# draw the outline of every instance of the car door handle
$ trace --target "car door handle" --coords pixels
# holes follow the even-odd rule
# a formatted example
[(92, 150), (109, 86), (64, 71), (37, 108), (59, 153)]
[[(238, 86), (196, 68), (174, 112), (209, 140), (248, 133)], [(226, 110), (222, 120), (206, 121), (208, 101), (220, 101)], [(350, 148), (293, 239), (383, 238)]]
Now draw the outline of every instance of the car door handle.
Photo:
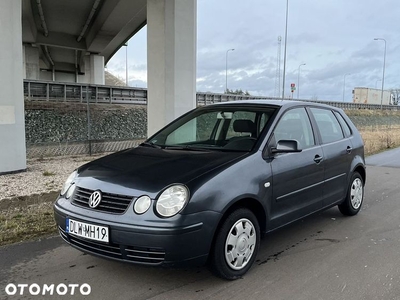
[(352, 148), (353, 147), (349, 146), (346, 148), (346, 152), (349, 154), (352, 152)]
[(318, 164), (323, 160), (323, 157), (318, 155), (316, 155), (314, 159), (314, 162)]

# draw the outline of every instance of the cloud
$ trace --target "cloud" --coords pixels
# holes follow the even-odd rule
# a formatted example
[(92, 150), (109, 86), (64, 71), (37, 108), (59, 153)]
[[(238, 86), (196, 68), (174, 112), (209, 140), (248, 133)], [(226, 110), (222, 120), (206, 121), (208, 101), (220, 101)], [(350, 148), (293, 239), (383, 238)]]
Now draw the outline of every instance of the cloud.
[[(351, 74), (346, 76), (345, 100), (351, 102), (351, 90), (356, 86), (375, 87), (376, 81), (382, 78), (384, 43), (380, 41), (373, 41), (375, 37), (386, 38), (387, 45), (385, 88), (399, 87), (398, 76), (400, 63), (397, 58), (400, 47), (400, 33), (396, 20), (400, 12), (400, 7), (397, 0), (378, 1), (374, 0), (309, 0), (305, 1), (289, 1), (288, 36), (286, 74), (286, 94), (290, 94), (290, 83), (297, 83), (299, 64), (306, 63), (300, 71), (300, 96), (307, 98), (316, 96), (321, 99), (341, 100), (343, 98), (344, 74)], [(226, 51), (232, 48), (236, 50), (228, 52), (228, 88), (246, 90), (255, 95), (275, 95), (278, 89), (277, 66), (278, 36), (282, 36), (281, 63), (281, 77), (283, 72), (283, 59), (286, 1), (266, 0), (198, 0), (197, 63), (197, 91), (221, 92), (225, 89)], [(129, 77), (145, 83), (146, 55), (146, 28), (129, 41), (129, 51), (137, 51), (129, 55)], [(125, 77), (125, 51), (110, 59), (109, 68)]]
[(129, 86), (134, 87), (143, 88), (147, 88), (147, 81), (140, 80), (136, 79), (132, 80), (130, 79), (128, 83), (129, 83)]

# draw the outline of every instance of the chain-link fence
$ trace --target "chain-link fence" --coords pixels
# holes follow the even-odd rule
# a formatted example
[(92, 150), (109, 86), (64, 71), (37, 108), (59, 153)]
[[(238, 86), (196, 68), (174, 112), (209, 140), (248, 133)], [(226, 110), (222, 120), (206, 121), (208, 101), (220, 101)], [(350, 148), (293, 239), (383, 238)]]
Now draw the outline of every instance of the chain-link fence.
[(145, 105), (131, 105), (106, 104), (84, 103), (63, 103), (47, 102), (25, 101), (25, 120), (27, 153), (27, 157), (39, 157), (61, 155), (90, 154), (95, 153), (112, 152), (136, 146), (146, 137), (147, 114)]
[[(93, 85), (87, 86), (75, 83), (60, 83), (24, 80), (24, 83), (27, 156), (32, 157), (63, 155), (86, 154), (105, 152), (113, 152), (138, 145), (146, 137), (147, 114), (146, 110), (147, 96), (147, 90), (136, 88)], [(382, 111), (380, 105), (370, 105), (355, 103), (329, 102), (320, 101), (320, 102), (343, 108), (354, 122), (362, 134), (365, 142), (365, 149), (367, 154), (400, 145), (400, 106), (384, 106)], [(269, 99), (273, 98), (248, 96), (205, 93), (197, 93), (197, 105), (205, 105), (220, 102), (242, 100), (248, 98)]]

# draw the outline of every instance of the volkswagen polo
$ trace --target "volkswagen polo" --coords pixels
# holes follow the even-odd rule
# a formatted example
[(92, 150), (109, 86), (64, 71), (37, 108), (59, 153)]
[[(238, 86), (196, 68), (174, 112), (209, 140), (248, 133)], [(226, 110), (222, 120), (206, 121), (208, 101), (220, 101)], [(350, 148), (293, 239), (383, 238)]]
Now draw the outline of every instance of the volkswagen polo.
[(256, 258), (261, 236), (306, 216), (336, 206), (345, 215), (356, 215), (360, 210), (363, 200), (366, 175), (363, 141), (354, 125), (341, 109), (321, 104), (291, 101), (252, 100), (223, 103), (196, 108), (172, 122), (137, 147), (106, 156), (79, 167), (67, 179), (54, 206), (55, 218), (61, 237), (72, 246), (84, 252), (106, 258), (138, 264), (171, 266), (208, 264), (216, 275), (229, 280), (241, 277), (250, 269)]

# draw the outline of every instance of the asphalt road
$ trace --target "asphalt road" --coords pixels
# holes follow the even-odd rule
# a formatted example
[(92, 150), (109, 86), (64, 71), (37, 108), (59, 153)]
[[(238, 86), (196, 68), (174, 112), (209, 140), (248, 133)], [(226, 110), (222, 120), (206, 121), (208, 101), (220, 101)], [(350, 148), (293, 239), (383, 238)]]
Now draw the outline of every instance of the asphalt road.
[[(8, 283), (21, 284), (79, 284), (88, 283), (91, 287), (91, 294), (85, 299), (269, 299), (294, 299), (299, 300), (328, 299), (377, 299), (381, 300), (400, 299), (400, 169), (399, 160), (392, 160), (400, 151), (398, 149), (367, 158), (369, 162), (365, 201), (361, 212), (356, 217), (343, 217), (336, 207), (307, 218), (267, 236), (262, 242), (257, 262), (244, 278), (234, 281), (224, 281), (213, 276), (205, 267), (192, 269), (177, 269), (149, 268), (118, 263), (86, 255), (66, 245), (57, 237), (0, 248), (0, 299), (42, 299), (44, 296), (7, 296), (4, 291)], [(53, 299), (78, 299), (83, 297), (79, 296), (49, 296), (44, 298)]]
[(400, 148), (397, 148), (392, 150), (383, 152), (366, 158), (366, 163), (369, 165), (378, 166), (382, 166), (400, 168)]

